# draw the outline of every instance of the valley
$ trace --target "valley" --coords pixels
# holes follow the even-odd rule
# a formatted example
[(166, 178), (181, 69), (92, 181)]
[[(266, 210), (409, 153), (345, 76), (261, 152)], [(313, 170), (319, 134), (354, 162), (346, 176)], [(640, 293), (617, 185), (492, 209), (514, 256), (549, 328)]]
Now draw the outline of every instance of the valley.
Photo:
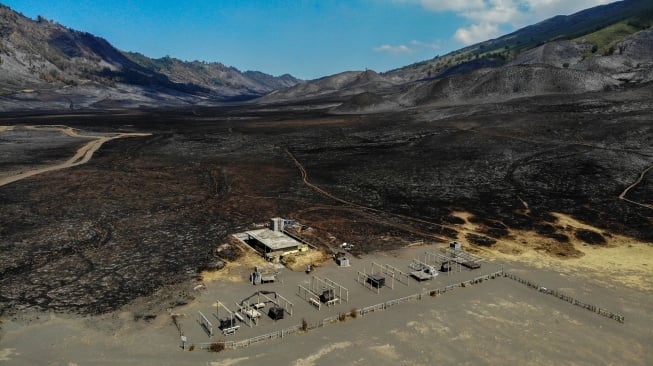
[[(645, 173), (653, 160), (650, 117), (652, 109), (647, 87), (629, 91), (586, 94), (571, 102), (567, 98), (545, 97), (499, 104), (420, 109), (407, 113), (382, 113), (366, 115), (334, 115), (322, 110), (301, 110), (300, 106), (207, 108), (136, 114), (47, 116), (50, 123), (106, 136), (126, 136), (137, 133), (137, 137), (106, 141), (85, 164), (33, 176), (1, 187), (3, 251), (16, 254), (3, 258), (1, 303), (6, 312), (24, 308), (92, 314), (115, 310), (143, 296), (150, 296), (163, 289), (175, 289), (192, 280), (218, 259), (213, 249), (227, 242), (230, 234), (278, 215), (295, 219), (312, 228), (312, 241), (327, 252), (336, 250), (340, 242), (356, 243), (354, 255), (396, 249), (422, 239), (443, 242), (461, 240), (477, 252), (518, 255), (534, 250), (546, 258), (583, 258), (583, 247), (614, 248), (633, 243), (651, 243), (651, 177)], [(183, 294), (153, 297), (150, 305), (161, 309), (185, 301)], [(24, 124), (42, 124), (42, 117), (23, 117)], [(571, 218), (580, 224), (563, 224), (559, 215)], [(627, 103), (622, 100), (624, 93), (631, 93)], [(65, 269), (66, 276), (51, 276)], [(626, 200), (619, 197), (628, 188)], [(66, 144), (58, 148), (73, 151)]]
[[(211, 365), (286, 364), (522, 364), (651, 364), (651, 295), (653, 280), (653, 5), (648, 0), (624, 0), (547, 19), (507, 34), (392, 70), (343, 71), (311, 80), (238, 69), (218, 62), (186, 61), (168, 56), (153, 59), (138, 52), (120, 50), (99, 36), (69, 28), (42, 16), (31, 19), (0, 3), (0, 301), (0, 363), (73, 365), (86, 364), (202, 364)], [(247, 316), (214, 337), (210, 321), (227, 322), (217, 311), (254, 291), (257, 296), (283, 295), (298, 303), (297, 317), (283, 320), (283, 308), (264, 318), (265, 300), (240, 310)], [(328, 276), (352, 290), (352, 303), (323, 298), (306, 289), (316, 276)], [(247, 233), (288, 222), (296, 242), (281, 249)], [(416, 40), (370, 48), (377, 58), (441, 45)], [(450, 245), (461, 252), (441, 263), (413, 269), (416, 259), (434, 249), (444, 253)], [(422, 274), (396, 290), (371, 274), (376, 264), (394, 285), (395, 274), (413, 270)], [(499, 6), (495, 1), (482, 1), (465, 5), (487, 10)], [(377, 4), (415, 12), (416, 3)], [(543, 9), (512, 4), (519, 15)], [(245, 321), (255, 317), (268, 324), (257, 329)], [(458, 18), (469, 17), (455, 8), (446, 10)], [(292, 9), (276, 4), (283, 14)], [(267, 248), (260, 254), (251, 245)]]

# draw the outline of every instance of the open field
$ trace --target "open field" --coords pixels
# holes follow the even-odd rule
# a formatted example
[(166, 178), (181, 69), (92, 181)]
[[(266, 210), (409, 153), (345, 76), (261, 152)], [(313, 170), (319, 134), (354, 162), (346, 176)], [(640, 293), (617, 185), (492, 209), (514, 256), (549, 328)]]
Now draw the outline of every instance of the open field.
[(358, 306), (367, 305), (427, 288), (440, 287), (503, 266), (510, 272), (560, 290), (581, 299), (624, 314), (626, 321), (622, 324), (531, 289), (506, 278), (498, 278), (433, 297), (397, 305), (389, 309), (303, 333), (298, 333), (238, 350), (228, 350), (217, 354), (199, 350), (182, 351), (178, 331), (171, 321), (170, 312), (164, 311), (146, 320), (134, 321), (135, 314), (128, 307), (114, 314), (84, 318), (46, 314), (27, 320), (5, 320), (1, 351), (5, 360), (17, 365), (31, 365), (46, 357), (53, 364), (88, 364), (252, 365), (264, 362), (274, 365), (381, 364), (431, 365), (435, 359), (457, 364), (502, 364), (511, 363), (534, 364), (608, 364), (622, 362), (634, 365), (647, 365), (653, 357), (649, 345), (652, 340), (649, 296), (639, 291), (622, 287), (604, 288), (602, 283), (610, 278), (601, 272), (591, 272), (594, 278), (577, 278), (546, 269), (538, 269), (516, 262), (486, 262), (481, 270), (439, 275), (435, 280), (419, 283), (411, 279), (409, 286), (395, 283), (394, 289), (382, 288), (379, 295), (354, 282), (351, 274), (374, 261), (404, 268), (411, 258), (435, 247), (431, 245), (355, 259), (351, 268), (337, 268), (333, 263), (319, 268), (315, 275), (334, 279), (347, 286), (350, 292), (349, 303), (317, 310), (293, 293), (297, 284), (306, 281), (309, 275), (283, 270), (281, 276), (283, 283), (257, 286), (225, 279), (206, 282), (206, 288), (197, 291), (195, 301), (172, 310), (191, 343), (211, 342), (195, 320), (198, 309), (216, 323), (214, 316), (216, 298), (233, 308), (232, 300), (237, 301), (261, 289), (278, 291), (295, 304), (293, 316), (276, 322), (264, 316), (258, 326), (251, 328), (242, 323), (235, 336), (216, 335), (213, 340), (237, 340), (265, 333), (307, 320), (313, 322)]

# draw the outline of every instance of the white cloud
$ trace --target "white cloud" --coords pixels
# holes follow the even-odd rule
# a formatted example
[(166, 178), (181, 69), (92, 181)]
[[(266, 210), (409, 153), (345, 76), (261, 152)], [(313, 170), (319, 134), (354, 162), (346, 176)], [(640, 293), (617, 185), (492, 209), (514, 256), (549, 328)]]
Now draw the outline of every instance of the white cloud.
[(418, 4), (430, 11), (439, 12), (452, 12), (458, 16), (468, 20), (470, 25), (458, 29), (453, 38), (465, 44), (470, 44), (496, 37), (505, 31), (505, 27), (511, 30), (530, 24), (538, 22), (556, 15), (567, 15), (594, 6), (610, 3), (615, 0), (393, 0), (397, 2)]
[(526, 14), (520, 11), (520, 7), (516, 0), (489, 0), (482, 9), (469, 9), (458, 13), (463, 17), (478, 23), (486, 22), (496, 24), (509, 24), (515, 26), (524, 21)]
[(398, 45), (396, 46), (385, 44), (378, 47), (372, 48), (377, 52), (386, 52), (392, 54), (399, 54), (410, 53), (414, 51), (409, 47), (404, 45)]
[(481, 9), (485, 7), (484, 0), (411, 0), (407, 0), (410, 2), (417, 2), (427, 9), (439, 12), (442, 11), (465, 11), (475, 9)]
[(438, 41), (432, 43), (428, 43), (416, 40), (411, 40), (410, 44), (416, 47), (424, 48), (429, 49), (438, 49), (442, 46), (440, 46), (440, 42)]
[(500, 30), (498, 25), (485, 22), (478, 24), (473, 24), (467, 28), (458, 28), (453, 38), (467, 45), (472, 44), (486, 40), (500, 35)]
[(588, 8), (613, 2), (615, 0), (576, 0), (572, 1), (566, 0), (521, 0), (526, 8), (529, 9), (532, 14), (541, 20), (557, 15), (567, 15)]
[(423, 42), (418, 40), (411, 40), (409, 46), (401, 44), (402, 45), (393, 45), (385, 44), (372, 49), (377, 52), (382, 52), (389, 53), (395, 55), (413, 53), (418, 51), (421, 49), (427, 49), (432, 50), (440, 48), (440, 44), (438, 40), (432, 43)]

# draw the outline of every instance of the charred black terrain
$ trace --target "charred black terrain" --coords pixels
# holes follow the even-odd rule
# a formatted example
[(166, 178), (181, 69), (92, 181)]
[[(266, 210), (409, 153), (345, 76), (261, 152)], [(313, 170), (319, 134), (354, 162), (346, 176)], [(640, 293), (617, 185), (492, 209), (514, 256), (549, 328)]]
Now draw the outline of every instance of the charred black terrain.
[[(578, 240), (600, 247), (611, 234), (625, 235), (639, 241), (653, 242), (653, 187), (649, 174), (627, 192), (626, 200), (618, 198), (653, 162), (653, 87), (646, 85), (631, 89), (566, 96), (549, 96), (486, 104), (436, 108), (419, 108), (400, 112), (363, 115), (335, 115), (326, 110), (297, 105), (269, 107), (244, 106), (137, 112), (10, 117), (0, 117), (0, 125), (60, 124), (92, 132), (147, 131), (153, 136), (114, 140), (105, 144), (87, 164), (39, 175), (0, 187), (0, 307), (9, 312), (29, 308), (85, 313), (104, 313), (142, 297), (151, 307), (170, 307), (188, 300), (188, 295), (177, 286), (195, 278), (201, 270), (217, 265), (216, 247), (229, 241), (229, 234), (274, 216), (292, 217), (311, 227), (314, 243), (329, 248), (344, 241), (353, 242), (358, 253), (394, 248), (422, 239), (444, 241), (456, 238), (477, 246), (490, 247), (521, 229), (555, 241), (555, 247), (542, 249), (556, 256), (577, 256), (570, 242)], [(571, 231), (558, 223), (552, 213), (565, 213), (601, 231)], [(66, 157), (73, 149), (68, 141), (57, 148), (49, 146), (48, 155)], [(462, 231), (461, 211), (479, 228), (473, 233)]]

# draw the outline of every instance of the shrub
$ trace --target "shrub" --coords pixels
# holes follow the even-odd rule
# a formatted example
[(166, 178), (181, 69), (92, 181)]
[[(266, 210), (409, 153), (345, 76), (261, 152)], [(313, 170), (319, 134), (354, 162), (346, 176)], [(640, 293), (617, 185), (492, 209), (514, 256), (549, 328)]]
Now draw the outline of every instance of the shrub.
[(210, 345), (209, 350), (211, 352), (220, 352), (224, 350), (225, 348), (224, 343), (215, 342)]
[(302, 318), (301, 325), (302, 332), (303, 331), (308, 331), (308, 323), (305, 318)]
[(342, 322), (346, 321), (347, 314), (343, 312), (339, 314), (338, 319), (338, 320)]
[(358, 309), (354, 307), (355, 308), (352, 308), (350, 312), (350, 316), (353, 318), (357, 318), (358, 314)]

